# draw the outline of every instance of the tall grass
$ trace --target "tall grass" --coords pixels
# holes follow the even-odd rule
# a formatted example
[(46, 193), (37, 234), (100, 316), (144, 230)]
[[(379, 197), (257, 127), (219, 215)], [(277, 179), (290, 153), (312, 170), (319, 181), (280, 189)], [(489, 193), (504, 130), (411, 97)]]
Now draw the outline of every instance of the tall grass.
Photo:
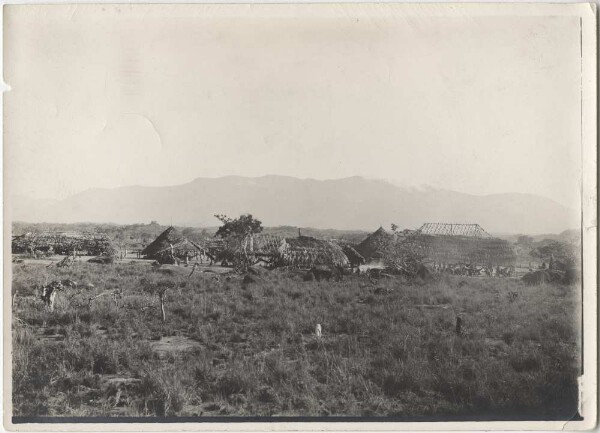
[[(580, 338), (577, 320), (580, 316), (579, 288), (572, 286), (524, 286), (518, 280), (465, 278), (445, 276), (424, 283), (389, 279), (374, 285), (360, 277), (350, 277), (341, 282), (303, 282), (301, 278), (285, 271), (273, 271), (258, 284), (242, 285), (240, 276), (215, 277), (197, 272), (188, 280), (189, 268), (158, 270), (138, 264), (97, 265), (80, 263), (68, 270), (21, 264), (14, 266), (14, 286), (18, 291), (13, 323), (13, 402), (15, 415), (91, 416), (96, 415), (164, 416), (209, 415), (269, 415), (462, 416), (476, 414), (490, 418), (531, 417), (568, 419), (576, 412)], [(46, 312), (32, 287), (41, 282), (68, 278), (95, 286), (60, 298), (55, 312)], [(162, 336), (183, 335), (201, 344), (191, 352), (159, 356), (151, 350), (151, 344)], [(158, 298), (145, 290), (147, 285), (167, 278), (174, 282), (165, 297), (166, 322), (162, 321)], [(96, 299), (88, 308), (87, 299), (106, 290), (122, 290), (123, 297), (116, 306), (110, 297)], [(463, 317), (463, 333), (455, 335), (456, 315)], [(323, 338), (313, 336), (316, 323), (322, 324)], [(111, 383), (110, 378), (131, 379), (126, 383)]]

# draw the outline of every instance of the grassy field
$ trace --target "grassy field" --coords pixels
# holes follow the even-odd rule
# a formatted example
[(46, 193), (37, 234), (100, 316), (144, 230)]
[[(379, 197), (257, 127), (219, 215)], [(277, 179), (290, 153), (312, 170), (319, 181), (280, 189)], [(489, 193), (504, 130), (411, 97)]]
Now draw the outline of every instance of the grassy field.
[[(189, 268), (164, 266), (158, 269), (137, 262), (103, 266), (79, 262), (67, 270), (26, 262), (13, 265), (13, 290), (18, 291), (13, 307), (13, 415), (22, 416), (316, 416), (482, 417), (487, 419), (526, 418), (567, 419), (576, 413), (580, 338), (580, 288), (548, 285), (529, 287), (514, 279), (465, 278), (443, 275), (426, 282), (385, 279), (374, 285), (364, 277), (347, 277), (341, 282), (303, 282), (300, 274), (276, 270), (250, 284), (242, 284), (242, 275), (195, 272), (188, 280)], [(46, 311), (34, 286), (67, 277), (79, 283), (78, 289), (60, 294), (55, 312)], [(171, 284), (165, 295), (165, 323), (162, 319), (158, 298), (151, 289)], [(90, 296), (119, 289), (123, 295), (116, 303), (109, 295), (87, 303)], [(456, 315), (464, 319), (461, 336), (455, 333)], [(322, 324), (323, 337), (314, 336), (315, 324)]]

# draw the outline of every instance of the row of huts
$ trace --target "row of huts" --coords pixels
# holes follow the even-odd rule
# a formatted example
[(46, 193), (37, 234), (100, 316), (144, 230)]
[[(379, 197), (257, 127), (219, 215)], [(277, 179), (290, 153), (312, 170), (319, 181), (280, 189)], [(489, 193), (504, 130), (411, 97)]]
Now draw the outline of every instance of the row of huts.
[(212, 261), (220, 261), (231, 263), (242, 260), (248, 264), (260, 263), (272, 267), (285, 266), (310, 267), (314, 265), (331, 264), (338, 266), (347, 266), (352, 264), (350, 260), (361, 262), (365, 260), (356, 251), (350, 252), (351, 247), (331, 241), (305, 236), (290, 238), (267, 234), (257, 234), (249, 235), (240, 239), (234, 238), (229, 240), (213, 239), (195, 242), (185, 237), (174, 227), (169, 227), (142, 251), (142, 255), (147, 258), (156, 260), (162, 263), (172, 263), (176, 261), (186, 261), (207, 258)]
[(516, 254), (509, 242), (490, 235), (477, 224), (459, 224), (427, 223), (417, 230), (409, 230), (388, 232), (381, 227), (356, 246), (342, 241), (318, 239), (308, 236), (286, 237), (270, 234), (250, 234), (240, 239), (225, 240), (212, 240), (201, 243), (192, 242), (184, 237), (174, 228), (170, 227), (142, 252), (145, 257), (164, 262), (208, 256), (213, 260), (222, 260), (230, 262), (241, 261), (249, 265), (259, 263), (270, 267), (291, 266), (301, 268), (307, 268), (317, 265), (332, 265), (344, 267), (355, 267), (365, 264), (379, 265), (383, 267), (391, 263), (391, 258), (395, 258), (399, 255), (426, 262), (440, 264), (470, 264), (482, 266), (510, 266), (516, 263)]
[[(332, 265), (344, 267), (355, 267), (367, 263), (384, 266), (390, 263), (392, 257), (407, 256), (423, 261), (448, 264), (465, 263), (483, 266), (511, 266), (516, 260), (516, 255), (510, 243), (504, 240), (492, 237), (476, 224), (460, 224), (426, 223), (420, 229), (388, 232), (381, 227), (357, 245), (339, 241), (319, 239), (307, 236), (287, 237), (260, 233), (226, 241), (221, 239), (209, 239), (199, 242), (188, 239), (174, 227), (169, 227), (141, 251), (140, 255), (145, 258), (156, 260), (162, 263), (174, 263), (180, 261), (195, 261), (201, 259), (231, 263), (239, 262), (250, 265), (258, 263), (271, 267), (290, 266), (301, 268), (309, 268), (316, 265)], [(36, 251), (70, 254), (76, 250), (79, 254), (100, 255), (115, 255), (116, 250), (107, 235), (95, 233), (57, 232), (28, 233), (13, 238), (13, 253), (24, 253)]]

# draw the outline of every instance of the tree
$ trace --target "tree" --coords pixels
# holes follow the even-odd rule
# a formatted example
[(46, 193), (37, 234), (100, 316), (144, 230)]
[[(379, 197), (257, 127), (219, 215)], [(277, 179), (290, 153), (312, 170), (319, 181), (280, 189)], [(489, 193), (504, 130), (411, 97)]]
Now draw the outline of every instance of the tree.
[(250, 214), (245, 214), (236, 219), (232, 219), (224, 215), (218, 214), (214, 216), (224, 224), (218, 229), (215, 235), (224, 239), (229, 238), (242, 238), (250, 234), (259, 233), (263, 231), (262, 222), (256, 219)]
[(526, 245), (531, 245), (534, 241), (533, 237), (525, 235), (522, 235), (518, 237), (517, 242), (518, 244), (528, 246)]
[(166, 320), (166, 314), (164, 305), (165, 297), (167, 290), (175, 288), (176, 284), (172, 281), (167, 279), (163, 279), (159, 281), (155, 282), (149, 281), (144, 278), (141, 282), (143, 286), (143, 290), (149, 294), (158, 296), (161, 310), (162, 320), (164, 323)]
[(540, 242), (530, 251), (530, 256), (546, 260), (552, 258), (567, 262), (571, 262), (575, 260), (576, 252), (573, 248), (566, 243), (552, 240), (545, 240)]

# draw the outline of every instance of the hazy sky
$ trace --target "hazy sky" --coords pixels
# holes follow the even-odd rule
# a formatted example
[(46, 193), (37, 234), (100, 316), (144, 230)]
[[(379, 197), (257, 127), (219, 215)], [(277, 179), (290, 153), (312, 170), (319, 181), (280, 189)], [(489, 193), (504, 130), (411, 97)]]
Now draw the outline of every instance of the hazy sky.
[(4, 81), (13, 89), (5, 97), (5, 159), (10, 176), (7, 180), (12, 193), (37, 198), (61, 198), (91, 187), (182, 184), (198, 177), (277, 174), (324, 179), (358, 175), (410, 185), (426, 184), (470, 193), (525, 192), (543, 195), (572, 206), (579, 190), (580, 148), (580, 72), (579, 19), (563, 17), (482, 16), (478, 17), (400, 16), (372, 5), (361, 8), (321, 5), (321, 18), (314, 5), (293, 13), (261, 6), (117, 6), (81, 5), (65, 6), (5, 7)]

